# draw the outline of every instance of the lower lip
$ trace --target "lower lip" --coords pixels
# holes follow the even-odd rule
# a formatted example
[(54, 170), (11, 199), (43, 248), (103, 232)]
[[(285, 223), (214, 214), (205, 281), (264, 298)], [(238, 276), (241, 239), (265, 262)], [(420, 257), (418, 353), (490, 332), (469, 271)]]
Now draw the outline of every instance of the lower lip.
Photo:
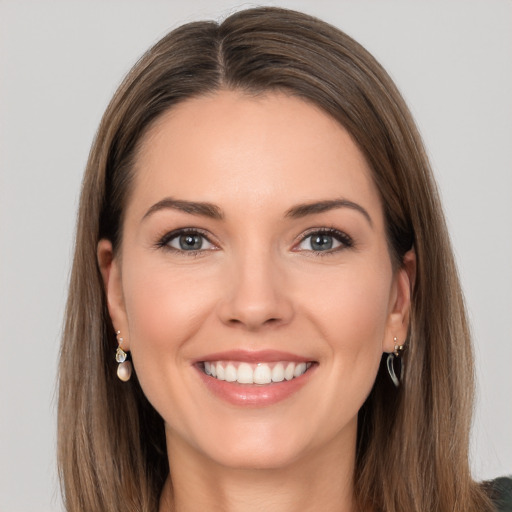
[(304, 374), (289, 381), (285, 381), (263, 385), (259, 384), (240, 384), (236, 382), (229, 382), (217, 379), (208, 375), (200, 368), (196, 367), (203, 382), (214, 395), (227, 402), (237, 406), (243, 406), (262, 407), (271, 405), (277, 403), (286, 399), (300, 390), (309, 380), (317, 365), (313, 364)]

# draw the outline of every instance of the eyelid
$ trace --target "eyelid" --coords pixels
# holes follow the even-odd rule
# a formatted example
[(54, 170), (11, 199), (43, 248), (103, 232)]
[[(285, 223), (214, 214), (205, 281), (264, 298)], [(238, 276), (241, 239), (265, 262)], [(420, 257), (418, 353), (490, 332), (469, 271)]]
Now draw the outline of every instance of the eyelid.
[[(211, 239), (213, 238), (210, 233), (200, 228), (190, 227), (185, 227), (172, 230), (159, 237), (155, 247), (182, 254), (193, 255), (210, 251), (216, 250), (220, 247)], [(190, 234), (191, 235), (198, 235), (204, 238), (207, 242), (213, 246), (212, 248), (203, 248), (195, 250), (191, 250), (187, 251), (176, 248), (169, 245), (169, 242), (181, 236)]]
[[(350, 248), (354, 246), (354, 241), (348, 234), (333, 227), (319, 227), (309, 229), (300, 235), (298, 242), (294, 245), (293, 250), (297, 252), (307, 252), (321, 255), (332, 254), (344, 249)], [(297, 247), (314, 234), (322, 234), (331, 236), (341, 244), (337, 247), (323, 251), (316, 251), (313, 249), (301, 249)]]

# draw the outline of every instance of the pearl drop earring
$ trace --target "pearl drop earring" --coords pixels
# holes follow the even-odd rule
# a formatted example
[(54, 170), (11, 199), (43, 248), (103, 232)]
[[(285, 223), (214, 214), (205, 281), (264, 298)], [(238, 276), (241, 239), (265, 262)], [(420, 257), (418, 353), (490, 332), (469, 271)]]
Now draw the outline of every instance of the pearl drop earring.
[(126, 383), (130, 379), (132, 372), (132, 363), (128, 359), (128, 354), (122, 349), (123, 338), (119, 335), (122, 333), (118, 330), (116, 333), (116, 337), (119, 345), (116, 351), (115, 358), (118, 364), (117, 373), (118, 378), (122, 381)]

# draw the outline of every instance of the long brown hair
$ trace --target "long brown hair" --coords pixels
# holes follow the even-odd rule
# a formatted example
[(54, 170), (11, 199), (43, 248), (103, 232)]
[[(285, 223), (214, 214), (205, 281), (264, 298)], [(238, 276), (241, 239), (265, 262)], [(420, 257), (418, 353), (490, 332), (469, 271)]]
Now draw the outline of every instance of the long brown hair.
[(221, 23), (201, 22), (186, 24), (165, 36), (140, 59), (118, 89), (103, 118), (90, 153), (83, 184), (78, 219), (75, 251), (62, 343), (60, 369), (58, 447), (61, 482), (67, 511), (78, 512), (125, 510), (156, 512), (161, 489), (168, 472), (163, 421), (146, 399), (135, 376), (127, 385), (117, 379), (114, 357), (116, 342), (96, 258), (98, 240), (109, 238), (116, 252), (122, 242), (123, 213), (130, 194), (134, 161), (143, 135), (157, 118), (182, 100), (224, 89), (234, 89), (256, 94), (278, 89), (314, 103), (343, 125), (351, 134), (369, 163), (382, 198), (390, 250), (395, 266), (400, 266), (405, 252), (413, 246), (418, 259), (405, 363), (406, 371), (401, 388), (392, 387), (382, 364), (372, 391), (359, 413), (355, 487), (358, 504), (384, 511), (413, 512), (491, 510), (487, 498), (471, 478), (468, 460), (469, 431), (473, 396), (473, 359), (463, 300), (439, 198), (420, 137), (406, 105), (390, 77), (364, 48), (334, 27), (307, 15), (277, 8), (258, 8), (238, 12)]

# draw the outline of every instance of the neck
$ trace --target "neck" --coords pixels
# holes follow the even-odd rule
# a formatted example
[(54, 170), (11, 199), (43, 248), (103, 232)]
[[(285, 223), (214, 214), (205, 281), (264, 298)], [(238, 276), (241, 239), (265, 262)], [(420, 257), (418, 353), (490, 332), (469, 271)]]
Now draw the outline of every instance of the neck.
[(316, 449), (284, 467), (268, 469), (242, 469), (223, 466), (200, 454), (182, 440), (174, 438), (168, 434), (168, 447), (171, 479), (167, 480), (162, 493), (159, 512), (190, 512), (200, 510), (208, 510), (212, 512), (230, 512), (235, 511), (254, 512), (264, 510), (268, 512), (288, 512), (300, 510), (304, 512), (351, 512), (355, 511), (353, 480), (355, 457), (355, 434), (352, 442), (348, 443), (337, 440), (321, 449)]

